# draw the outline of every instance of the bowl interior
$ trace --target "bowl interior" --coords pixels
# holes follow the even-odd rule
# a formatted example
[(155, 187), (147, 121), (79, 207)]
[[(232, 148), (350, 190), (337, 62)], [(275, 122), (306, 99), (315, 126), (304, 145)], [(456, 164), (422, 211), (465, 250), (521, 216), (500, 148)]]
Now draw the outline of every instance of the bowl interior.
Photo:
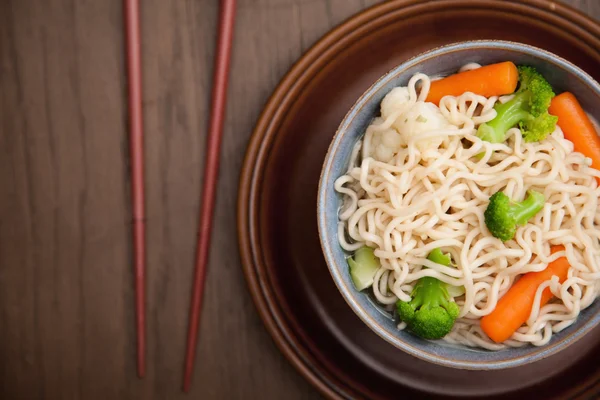
[(586, 110), (598, 121), (600, 114), (600, 86), (587, 74), (572, 64), (546, 51), (518, 43), (497, 41), (474, 41), (454, 44), (433, 50), (416, 57), (397, 67), (384, 76), (365, 92), (344, 118), (331, 144), (325, 160), (318, 191), (318, 222), (320, 238), (325, 258), (335, 283), (347, 302), (358, 316), (377, 334), (395, 346), (417, 357), (445, 366), (470, 369), (497, 369), (514, 367), (539, 360), (567, 347), (593, 328), (599, 321), (600, 302), (596, 301), (580, 314), (575, 324), (559, 333), (554, 334), (550, 342), (543, 347), (528, 346), (497, 351), (491, 351), (451, 345), (441, 341), (426, 341), (406, 332), (397, 330), (391, 315), (375, 304), (367, 294), (356, 291), (351, 280), (346, 261), (347, 254), (340, 246), (337, 239), (338, 211), (343, 198), (334, 190), (334, 181), (346, 171), (352, 149), (357, 141), (361, 138), (372, 119), (378, 116), (381, 100), (393, 87), (406, 85), (411, 76), (419, 72), (431, 75), (455, 73), (462, 65), (473, 62), (487, 64), (510, 60), (519, 65), (530, 65), (536, 67), (548, 80), (558, 93), (567, 90), (575, 94)]

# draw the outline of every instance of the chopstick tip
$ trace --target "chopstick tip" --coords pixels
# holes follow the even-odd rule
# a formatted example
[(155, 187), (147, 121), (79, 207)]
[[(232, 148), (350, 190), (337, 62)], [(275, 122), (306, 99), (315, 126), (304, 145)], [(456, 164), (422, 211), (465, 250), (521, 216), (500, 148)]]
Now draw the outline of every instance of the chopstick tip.
[(182, 391), (187, 394), (188, 393), (189, 393), (191, 382), (189, 378), (186, 378), (184, 382), (182, 387)]
[(143, 379), (145, 376), (145, 368), (143, 364), (138, 364), (137, 373), (139, 379)]

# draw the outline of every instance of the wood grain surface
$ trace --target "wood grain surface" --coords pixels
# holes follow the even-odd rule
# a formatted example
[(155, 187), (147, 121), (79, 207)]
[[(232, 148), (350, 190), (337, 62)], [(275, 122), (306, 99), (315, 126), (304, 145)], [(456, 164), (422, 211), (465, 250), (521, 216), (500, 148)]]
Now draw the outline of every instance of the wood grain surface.
[[(238, 178), (247, 140), (266, 99), (292, 63), (324, 33), (353, 14), (377, 2), (373, 0), (239, 0), (211, 257), (193, 389), (187, 397), (180, 391), (196, 235), (199, 196), (216, 28), (218, 0), (141, 0), (142, 19), (148, 244), (147, 287), (148, 360), (146, 380), (136, 379), (126, 120), (126, 83), (121, 0), (0, 0), (0, 399), (312, 399), (320, 397), (288, 364), (265, 331), (248, 294), (237, 251), (235, 210)], [(600, 19), (599, 0), (570, 0), (570, 4)]]

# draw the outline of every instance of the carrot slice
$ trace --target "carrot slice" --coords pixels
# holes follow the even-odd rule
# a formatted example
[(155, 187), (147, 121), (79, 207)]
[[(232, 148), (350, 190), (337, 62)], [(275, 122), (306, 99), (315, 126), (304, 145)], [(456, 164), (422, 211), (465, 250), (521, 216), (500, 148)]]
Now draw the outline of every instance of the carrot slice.
[[(530, 315), (533, 305), (536, 292), (540, 284), (551, 279), (554, 276), (558, 276), (561, 283), (566, 280), (570, 266), (566, 257), (561, 257), (549, 264), (543, 271), (537, 272), (531, 272), (524, 275), (518, 280), (498, 302), (495, 309), (489, 314), (482, 318), (480, 324), (484, 332), (495, 342), (500, 343), (510, 338), (516, 330), (526, 322)], [(553, 295), (548, 287), (542, 292), (541, 302), (541, 306), (547, 303), (553, 296)], [(554, 253), (564, 250), (564, 246), (553, 246), (551, 250)]]
[(592, 162), (591, 167), (600, 170), (600, 138), (593, 124), (585, 112), (576, 98), (572, 93), (566, 92), (553, 98), (549, 109), (549, 113), (558, 117), (558, 123), (564, 134), (565, 138), (573, 142), (575, 151), (582, 153), (587, 157), (591, 158)]
[(458, 73), (436, 81), (431, 82), (431, 86), (426, 101), (438, 105), (441, 98), (447, 95), (458, 96), (466, 92), (470, 92), (487, 97), (503, 95), (513, 93), (517, 87), (518, 79), (518, 73), (517, 68), (513, 62), (503, 62), (501, 63), (488, 65), (477, 69)]

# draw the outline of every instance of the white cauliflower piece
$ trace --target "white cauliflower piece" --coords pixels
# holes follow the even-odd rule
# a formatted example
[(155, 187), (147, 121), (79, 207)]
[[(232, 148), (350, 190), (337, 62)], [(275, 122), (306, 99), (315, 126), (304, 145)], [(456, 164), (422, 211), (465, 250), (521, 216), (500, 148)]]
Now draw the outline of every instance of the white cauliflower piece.
[(378, 160), (384, 162), (390, 162), (392, 159), (398, 152), (404, 143), (403, 143), (401, 135), (394, 129), (387, 129), (387, 130), (380, 132), (376, 134), (378, 142), (376, 146), (374, 146), (374, 152), (373, 157)]
[(404, 105), (408, 103), (410, 98), (409, 91), (407, 87), (395, 87), (384, 97), (381, 103), (380, 110), (381, 108), (381, 115), (384, 120), (396, 111), (402, 109)]
[(395, 87), (385, 96), (380, 105), (381, 117), (374, 120), (368, 130), (369, 144), (365, 155), (383, 162), (390, 162), (394, 156), (405, 143), (400, 135), (393, 127), (383, 130), (379, 130), (376, 126), (382, 124), (388, 117), (394, 113), (408, 108), (410, 99), (409, 92), (407, 87)]
[(378, 124), (374, 123), (367, 135), (370, 138), (366, 156), (371, 157), (379, 161), (386, 162), (390, 162), (394, 156), (404, 144), (401, 136), (393, 127), (385, 130), (377, 130), (372, 128)]
[[(407, 87), (395, 87), (383, 99), (380, 106), (381, 117), (374, 120), (367, 131), (368, 143), (366, 148), (365, 155), (382, 162), (390, 162), (402, 147), (406, 147), (410, 139), (432, 131), (451, 129), (455, 127), (447, 121), (437, 106), (431, 103), (417, 102), (411, 104), (409, 91)], [(423, 154), (426, 150), (439, 148), (443, 141), (443, 137), (433, 137), (415, 142), (417, 147)], [(379, 130), (376, 125), (380, 125), (394, 113), (400, 113), (389, 129)]]
[[(408, 111), (399, 116), (397, 120), (393, 123), (393, 127), (399, 132), (403, 139), (404, 143), (408, 143), (411, 138), (418, 137), (425, 133), (442, 130), (453, 129), (457, 129), (443, 115), (437, 106), (432, 103), (420, 102), (416, 102)], [(416, 147), (423, 152), (429, 149), (437, 149), (443, 141), (443, 137), (431, 137), (416, 142)]]

